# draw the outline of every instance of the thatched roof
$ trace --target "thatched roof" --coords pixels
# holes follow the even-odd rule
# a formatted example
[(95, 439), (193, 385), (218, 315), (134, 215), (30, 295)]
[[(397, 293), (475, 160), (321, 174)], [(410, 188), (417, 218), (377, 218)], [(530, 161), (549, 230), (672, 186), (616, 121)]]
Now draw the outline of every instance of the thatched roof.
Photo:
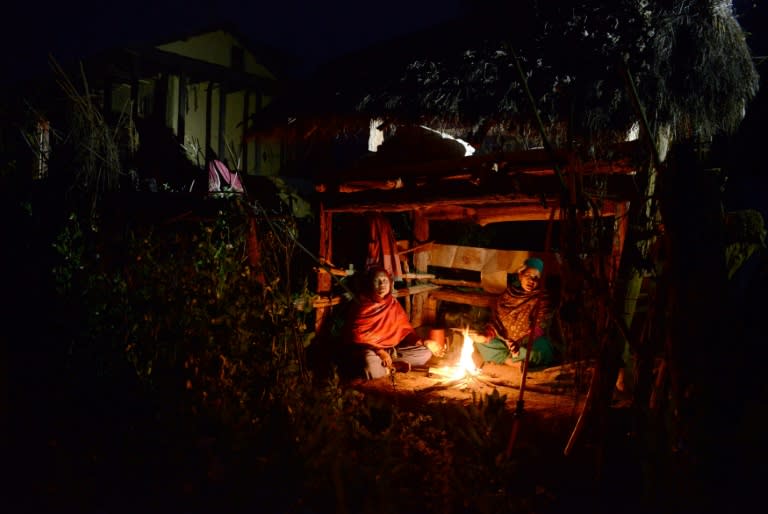
[(609, 2), (567, 0), (559, 2), (503, 2), (488, 0), (464, 18), (342, 59), (319, 71), (309, 83), (301, 84), (301, 94), (290, 95), (254, 123), (254, 133), (274, 124), (276, 119), (296, 118), (301, 135), (318, 130), (336, 134), (354, 125), (367, 129), (367, 120), (374, 116), (399, 123), (425, 124), (476, 142), (497, 134), (507, 149), (525, 149), (541, 145), (533, 109), (520, 76), (522, 71), (551, 144), (556, 147), (566, 147), (575, 142), (587, 147), (621, 141), (639, 118), (627, 80), (631, 77), (653, 129), (667, 125), (675, 138), (706, 140), (718, 132), (734, 130), (744, 115), (745, 107), (757, 91), (758, 77), (742, 30), (734, 16), (730, 0), (701, 0), (696, 2), (624, 0)]

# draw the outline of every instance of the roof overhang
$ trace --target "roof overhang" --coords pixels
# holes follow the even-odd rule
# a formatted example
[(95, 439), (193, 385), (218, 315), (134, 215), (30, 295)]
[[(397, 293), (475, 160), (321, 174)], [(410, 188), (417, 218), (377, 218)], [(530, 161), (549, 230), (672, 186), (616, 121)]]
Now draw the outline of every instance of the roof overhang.
[(220, 84), (227, 90), (256, 89), (267, 94), (276, 94), (279, 90), (279, 82), (273, 79), (247, 73), (216, 64), (149, 47), (144, 48), (122, 49), (113, 51), (91, 60), (88, 68), (89, 74), (95, 75), (115, 81), (123, 81), (128, 83), (135, 78), (140, 79), (154, 76), (160, 73), (183, 74), (193, 83), (210, 81)]
[(583, 201), (579, 207), (591, 216), (615, 215), (617, 205), (637, 198), (639, 193), (636, 181), (637, 164), (632, 155), (639, 150), (636, 142), (617, 146), (611, 159), (581, 161), (564, 152), (558, 152), (552, 156), (543, 150), (537, 150), (477, 156), (419, 164), (385, 167), (373, 167), (342, 172), (334, 179), (318, 183), (317, 188), (325, 211), (333, 213), (398, 212), (418, 210), (429, 219), (462, 219), (484, 224), (503, 221), (542, 220), (559, 217), (558, 209), (566, 191), (573, 186), (581, 190)]

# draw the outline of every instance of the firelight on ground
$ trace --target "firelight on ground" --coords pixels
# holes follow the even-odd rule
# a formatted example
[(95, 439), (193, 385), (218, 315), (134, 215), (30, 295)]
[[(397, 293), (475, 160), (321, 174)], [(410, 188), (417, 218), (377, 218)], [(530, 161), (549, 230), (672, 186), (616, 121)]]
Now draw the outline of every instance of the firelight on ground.
[(430, 373), (449, 380), (460, 380), (464, 378), (474, 377), (480, 374), (480, 370), (476, 367), (472, 357), (474, 349), (474, 343), (472, 338), (468, 329), (462, 330), (463, 341), (458, 360), (454, 364), (437, 368), (430, 368)]

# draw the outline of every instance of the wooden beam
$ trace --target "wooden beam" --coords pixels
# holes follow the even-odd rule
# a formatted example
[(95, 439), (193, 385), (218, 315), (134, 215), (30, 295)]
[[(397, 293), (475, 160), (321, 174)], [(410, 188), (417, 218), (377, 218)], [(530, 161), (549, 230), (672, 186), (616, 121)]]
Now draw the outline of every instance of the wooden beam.
[(431, 273), (421, 273), (410, 272), (406, 273), (403, 273), (402, 278), (405, 279), (425, 280), (432, 279), (436, 278), (436, 275)]
[[(498, 153), (434, 161), (423, 163), (411, 163), (394, 165), (385, 163), (378, 165), (359, 167), (342, 171), (338, 176), (341, 180), (364, 176), (369, 179), (384, 179), (394, 177), (410, 177), (421, 176), (426, 177), (460, 173), (469, 170), (480, 171), (491, 167), (497, 163), (504, 163), (521, 169), (552, 170), (552, 161), (547, 153), (542, 150), (531, 150), (522, 152)], [(558, 163), (564, 166), (567, 162), (563, 153)]]
[[(561, 191), (558, 179), (553, 175), (541, 175), (519, 174), (521, 175), (497, 177), (484, 183), (453, 182), (432, 184), (385, 191), (380, 190), (351, 193), (324, 193), (322, 197), (327, 209), (332, 212), (364, 212), (368, 211), (401, 212), (427, 208), (431, 210), (437, 208), (473, 207), (478, 205), (522, 203), (530, 203), (544, 198), (550, 200), (559, 199)], [(609, 175), (604, 178), (607, 182), (606, 195), (607, 200), (631, 200), (639, 195), (633, 175)]]
[(452, 279), (444, 279), (436, 278), (430, 281), (437, 285), (443, 286), (460, 287), (470, 287), (480, 289), (482, 289), (482, 283), (477, 281), (473, 281)]
[(431, 245), (434, 244), (434, 241), (427, 241), (427, 242), (415, 245), (415, 246), (402, 250), (398, 250), (398, 255), (406, 255), (406, 254), (428, 250)]
[[(549, 219), (551, 207), (557, 206), (556, 200), (547, 200), (545, 204), (534, 202), (527, 198), (516, 202), (501, 202), (494, 198), (467, 200), (468, 205), (461, 205), (454, 203), (434, 204), (423, 210), (423, 216), (429, 221), (460, 221), (473, 222), (482, 226), (493, 223), (528, 221), (545, 221)], [(605, 199), (600, 212), (601, 216), (615, 216), (617, 212), (617, 207), (621, 202)], [(358, 211), (357, 209), (343, 210), (334, 209), (333, 212), (364, 212), (371, 209)], [(388, 206), (392, 211), (399, 210), (402, 205)], [(555, 219), (560, 220), (560, 213), (556, 209)], [(495, 204), (486, 207), (477, 204)], [(586, 214), (591, 216), (591, 211)], [(389, 209), (379, 208), (385, 211)]]
[[(349, 181), (339, 185), (338, 188), (338, 192), (345, 193), (350, 193), (369, 190), (389, 190), (403, 188), (403, 180), (397, 179), (395, 180), (367, 180)], [(320, 191), (325, 191), (324, 186), (321, 184), (315, 188)]]
[(479, 293), (454, 291), (449, 289), (440, 289), (435, 291), (430, 292), (430, 298), (441, 301), (447, 301), (455, 303), (465, 304), (480, 307), (488, 308), (492, 307), (498, 295), (477, 292)]
[(313, 300), (313, 307), (318, 310), (322, 309), (323, 310), (328, 308), (334, 306), (341, 304), (344, 299), (344, 296), (334, 296), (330, 297), (318, 297)]
[(393, 296), (398, 297), (396, 298), (412, 295), (419, 295), (422, 293), (439, 290), (440, 286), (433, 284), (419, 284), (411, 286), (402, 287), (393, 291)]
[[(477, 208), (471, 219), (480, 226), (484, 226), (491, 223), (514, 221), (544, 221), (548, 220), (551, 214), (551, 210), (554, 206), (555, 210), (554, 220), (561, 220), (561, 214), (557, 202), (550, 200), (544, 205), (540, 203), (532, 204), (522, 204), (509, 207), (504, 206), (482, 207)], [(617, 206), (625, 202), (616, 202), (609, 200), (605, 200), (600, 211), (600, 217), (615, 216), (617, 212)], [(591, 218), (592, 212), (587, 210), (586, 216)]]
[(319, 273), (327, 273), (334, 276), (341, 276), (345, 277), (347, 276), (351, 276), (355, 274), (355, 270), (351, 269), (345, 269), (334, 267), (327, 263), (327, 267), (314, 267), (313, 270)]
[(424, 214), (429, 220), (436, 221), (464, 221), (472, 219), (476, 212), (476, 208), (469, 207), (455, 204), (451, 204), (447, 205), (433, 205), (424, 209)]
[(580, 160), (575, 153), (557, 149), (554, 162), (547, 151), (539, 149), (510, 152), (498, 152), (490, 154), (432, 161), (424, 163), (390, 164), (392, 163), (369, 164), (335, 172), (333, 179), (343, 182), (365, 176), (367, 180), (382, 179), (391, 179), (395, 177), (430, 177), (450, 175), (459, 175), (463, 173), (510, 173), (527, 172), (552, 174), (555, 163), (564, 169), (578, 167), (580, 174), (609, 174), (634, 173), (637, 168), (634, 162), (641, 149), (636, 141), (615, 144), (604, 153), (611, 158), (588, 159)]

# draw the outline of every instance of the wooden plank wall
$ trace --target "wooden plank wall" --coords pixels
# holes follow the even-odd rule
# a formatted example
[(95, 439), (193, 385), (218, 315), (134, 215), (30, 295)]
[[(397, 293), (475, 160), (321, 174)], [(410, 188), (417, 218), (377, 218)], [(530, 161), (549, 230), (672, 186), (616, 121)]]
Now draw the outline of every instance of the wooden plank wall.
[(454, 245), (434, 244), (430, 248), (430, 265), (441, 267), (475, 271), (480, 272), (481, 284), (486, 292), (497, 294), (503, 292), (506, 287), (508, 273), (515, 273), (532, 254), (527, 251), (502, 250)]

